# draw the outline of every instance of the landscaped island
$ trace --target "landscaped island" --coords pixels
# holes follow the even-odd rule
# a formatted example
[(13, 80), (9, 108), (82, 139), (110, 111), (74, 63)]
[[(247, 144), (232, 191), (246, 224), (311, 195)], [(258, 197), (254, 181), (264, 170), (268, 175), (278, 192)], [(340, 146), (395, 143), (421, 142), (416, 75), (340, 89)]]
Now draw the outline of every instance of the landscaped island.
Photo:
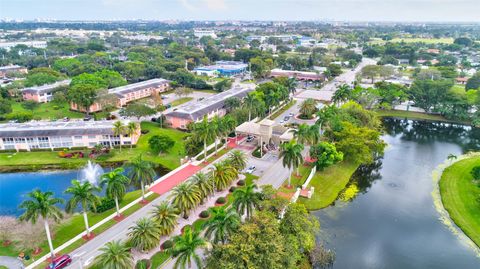
[(475, 156), (458, 161), (445, 169), (441, 177), (439, 184), (442, 201), (445, 208), (448, 211), (451, 218), (462, 231), (480, 247), (480, 194), (479, 181), (475, 180), (471, 172), (474, 167), (480, 166), (480, 156)]

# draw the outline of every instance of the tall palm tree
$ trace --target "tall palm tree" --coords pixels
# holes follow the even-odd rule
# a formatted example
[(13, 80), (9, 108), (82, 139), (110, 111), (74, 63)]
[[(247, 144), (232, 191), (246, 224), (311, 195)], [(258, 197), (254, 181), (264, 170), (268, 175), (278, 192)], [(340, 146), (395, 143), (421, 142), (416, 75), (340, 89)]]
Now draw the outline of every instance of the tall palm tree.
[(246, 214), (247, 218), (251, 218), (254, 208), (258, 208), (260, 200), (260, 194), (254, 190), (258, 187), (254, 184), (250, 184), (244, 187), (235, 189), (234, 194), (233, 192), (234, 200), (233, 205), (236, 209), (238, 213), (242, 215)]
[(210, 168), (211, 175), (214, 182), (217, 190), (223, 190), (227, 188), (231, 183), (234, 179), (238, 177), (238, 171), (232, 165), (227, 162), (223, 161), (225, 162), (218, 162), (214, 164), (212, 168)]
[(332, 97), (332, 102), (337, 105), (339, 105), (339, 104), (347, 101), (351, 98), (352, 94), (352, 90), (347, 84), (343, 84), (335, 91)]
[[(283, 166), (289, 168), (290, 172), (290, 174), (288, 184), (289, 188), (291, 185), (291, 173), (292, 169), (298, 168), (299, 166), (302, 162), (302, 154), (301, 154), (304, 147), (302, 144), (298, 144), (293, 140), (288, 143), (285, 143), (281, 144), (280, 158), (281, 157), (282, 158), (282, 162)], [(298, 175), (298, 171), (297, 169), (297, 173)]]
[(297, 143), (305, 144), (309, 144), (311, 140), (311, 133), (309, 125), (308, 125), (304, 123), (302, 124), (300, 124), (297, 129), (292, 129), (291, 132), (293, 133), (293, 137), (299, 142)]
[(256, 106), (258, 102), (257, 98), (254, 96), (250, 94), (248, 94), (243, 100), (243, 105), (248, 111), (249, 112), (248, 117), (248, 121), (251, 121), (251, 113), (252, 111), (256, 111)]
[(120, 145), (120, 152), (121, 150), (121, 137), (125, 132), (125, 127), (121, 121), (115, 121), (113, 125), (113, 132), (115, 136), (119, 136), (120, 138), (120, 142), (119, 147)]
[(214, 190), (214, 185), (213, 187), (214, 182), (207, 174), (200, 172), (199, 172), (192, 176), (190, 180), (193, 185), (195, 185), (200, 193), (201, 199), (200, 203), (203, 204), (205, 198), (209, 195), (213, 194)]
[(289, 91), (290, 93), (294, 94), (296, 92), (296, 88), (298, 83), (296, 79), (296, 78), (291, 77), (293, 78), (288, 78), (286, 81), (286, 85), (285, 85)]
[(127, 244), (118, 240), (119, 241), (111, 241), (106, 243), (100, 250), (101, 254), (96, 257), (93, 262), (92, 267), (106, 269), (129, 269), (134, 268), (134, 263), (132, 254), (130, 251), (130, 247), (127, 246)]
[(142, 159), (142, 155), (140, 155), (134, 159), (130, 162), (125, 165), (128, 170), (128, 176), (132, 181), (140, 184), (142, 193), (142, 199), (145, 200), (145, 185), (151, 184), (153, 182), (156, 175), (155, 168), (154, 170), (155, 165), (153, 162)]
[(177, 208), (183, 213), (185, 219), (188, 218), (188, 212), (199, 204), (201, 200), (201, 196), (200, 192), (197, 187), (190, 182), (183, 182), (172, 189), (171, 197), (172, 198), (172, 204)]
[(122, 168), (117, 168), (104, 174), (100, 177), (100, 186), (106, 186), (106, 196), (111, 199), (115, 200), (116, 209), (118, 218), (120, 216), (119, 207), (119, 200), (123, 199), (126, 192), (126, 188), (130, 181), (129, 178), (123, 175), (124, 169)]
[(65, 194), (71, 194), (72, 196), (68, 201), (65, 209), (68, 213), (72, 213), (79, 204), (81, 205), (88, 239), (90, 236), (90, 232), (87, 213), (89, 207), (91, 207), (95, 210), (97, 205), (100, 203), (100, 198), (93, 192), (100, 192), (101, 189), (87, 181), (82, 183), (76, 179), (71, 181), (72, 186), (66, 189)]
[(135, 248), (141, 251), (146, 251), (150, 250), (154, 248), (159, 244), (161, 235), (161, 230), (157, 222), (156, 222), (150, 218), (143, 217), (136, 221), (134, 226), (131, 226), (128, 233), (130, 245)]
[(221, 120), (219, 116), (217, 115), (215, 115), (210, 122), (210, 126), (213, 134), (215, 147), (215, 156), (218, 152), (218, 138), (222, 136), (222, 130), (221, 132), (222, 127), (221, 124)]
[[(125, 128), (125, 133), (132, 139), (133, 136), (136, 132), (138, 128), (138, 124), (132, 121), (130, 122), (129, 122)], [(133, 145), (133, 141), (131, 141), (130, 146), (131, 149)]]
[(160, 235), (167, 235), (171, 233), (174, 229), (177, 223), (178, 214), (176, 208), (171, 205), (166, 201), (163, 202), (155, 206), (151, 213), (153, 218), (157, 223), (160, 229)]
[(173, 239), (174, 244), (172, 248), (168, 250), (176, 259), (173, 269), (182, 268), (180, 269), (191, 268), (192, 260), (193, 260), (198, 268), (202, 268), (202, 261), (199, 255), (196, 253), (199, 249), (207, 247), (207, 242), (201, 237), (199, 231), (193, 231), (190, 227), (186, 227), (182, 235), (175, 236)]
[(220, 131), (221, 135), (225, 137), (225, 141), (228, 141), (228, 135), (236, 129), (237, 123), (235, 119), (231, 116), (229, 115), (227, 115), (222, 118), (221, 119), (221, 126)]
[(310, 135), (309, 144), (312, 145), (318, 144), (320, 141), (321, 134), (320, 131), (320, 126), (317, 124), (312, 124), (309, 129)]
[(246, 168), (247, 162), (247, 158), (244, 152), (240, 150), (234, 150), (229, 153), (228, 160), (231, 166), (233, 166), (237, 171), (241, 171)]
[(214, 243), (226, 243), (228, 237), (240, 226), (240, 217), (233, 207), (227, 210), (223, 207), (215, 207), (210, 209), (212, 212), (213, 217), (209, 219), (203, 224), (202, 229), (205, 229), (205, 237), (210, 239)]
[(307, 99), (301, 103), (299, 112), (306, 117), (311, 117), (311, 115), (315, 113), (317, 109), (316, 105), (317, 105), (315, 100), (311, 98), (309, 98)]
[(211, 125), (208, 121), (207, 117), (205, 116), (202, 121), (195, 124), (194, 123), (193, 130), (194, 136), (202, 141), (203, 141), (204, 147), (204, 159), (206, 162), (207, 152), (207, 142), (210, 141), (215, 138), (215, 132)]
[(26, 211), (18, 218), (22, 221), (29, 221), (34, 224), (36, 223), (39, 218), (43, 219), (51, 256), (53, 261), (54, 255), (54, 250), (52, 242), (48, 220), (51, 219), (58, 222), (63, 216), (60, 209), (55, 205), (63, 203), (62, 199), (52, 197), (54, 192), (46, 191), (48, 192), (43, 192), (37, 189), (27, 194), (30, 199), (22, 202), (19, 207)]

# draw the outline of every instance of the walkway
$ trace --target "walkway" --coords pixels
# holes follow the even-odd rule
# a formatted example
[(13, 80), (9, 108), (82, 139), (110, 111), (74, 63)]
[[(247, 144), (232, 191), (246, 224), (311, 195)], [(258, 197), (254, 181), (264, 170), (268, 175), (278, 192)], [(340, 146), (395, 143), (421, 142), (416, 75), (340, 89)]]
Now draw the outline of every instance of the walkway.
[(0, 266), (5, 266), (10, 269), (20, 269), (24, 268), (22, 262), (18, 259), (13, 257), (5, 256), (0, 256)]
[(151, 189), (150, 190), (160, 195), (164, 194), (170, 190), (175, 186), (183, 182), (196, 173), (202, 169), (202, 167), (189, 164), (184, 168), (169, 176), (158, 183), (149, 188)]

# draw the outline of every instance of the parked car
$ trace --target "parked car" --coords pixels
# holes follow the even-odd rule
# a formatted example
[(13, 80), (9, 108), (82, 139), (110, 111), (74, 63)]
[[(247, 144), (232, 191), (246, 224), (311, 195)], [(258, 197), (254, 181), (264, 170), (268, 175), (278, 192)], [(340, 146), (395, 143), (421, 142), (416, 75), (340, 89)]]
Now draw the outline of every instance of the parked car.
[(289, 116), (285, 116), (283, 120), (285, 122), (286, 122), (291, 118)]
[(289, 113), (288, 115), (289, 117), (293, 117), (295, 115), (293, 113)]
[(256, 170), (256, 166), (252, 165), (248, 167), (245, 172), (247, 173), (251, 173), (250, 174), (254, 172)]
[(161, 98), (163, 100), (168, 99), (168, 96), (166, 96), (162, 95)]
[(286, 122), (283, 120), (281, 120), (280, 123), (281, 124), (282, 124)]
[(246, 140), (246, 142), (252, 142), (254, 139), (254, 137), (249, 135)]
[(62, 256), (55, 258), (52, 263), (51, 263), (44, 269), (61, 269), (66, 267), (71, 264), (72, 260), (70, 256), (68, 255), (62, 255)]

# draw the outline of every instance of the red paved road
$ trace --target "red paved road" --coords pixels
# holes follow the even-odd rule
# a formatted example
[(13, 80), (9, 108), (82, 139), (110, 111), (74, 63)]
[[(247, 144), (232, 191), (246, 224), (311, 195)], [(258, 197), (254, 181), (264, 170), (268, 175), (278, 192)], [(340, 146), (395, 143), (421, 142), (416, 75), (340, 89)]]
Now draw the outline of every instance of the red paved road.
[(151, 187), (150, 190), (160, 195), (165, 193), (172, 189), (173, 187), (186, 180), (197, 172), (202, 169), (202, 167), (189, 164), (184, 168), (176, 172), (168, 177), (162, 181)]

